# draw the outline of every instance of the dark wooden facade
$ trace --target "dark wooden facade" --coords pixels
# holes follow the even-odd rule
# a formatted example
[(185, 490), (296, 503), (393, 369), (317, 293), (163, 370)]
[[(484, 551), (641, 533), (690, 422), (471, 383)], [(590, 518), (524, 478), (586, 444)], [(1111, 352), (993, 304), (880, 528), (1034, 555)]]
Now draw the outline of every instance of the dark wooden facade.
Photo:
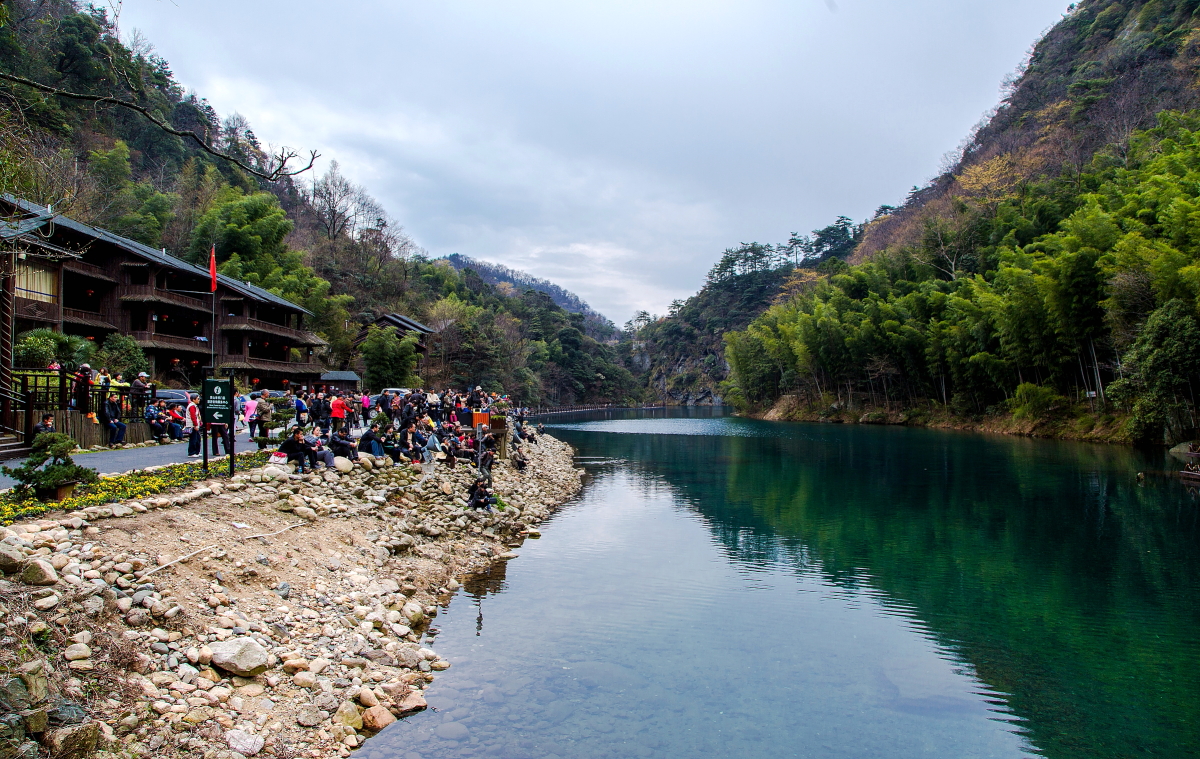
[[(164, 384), (195, 385), (207, 370), (223, 375), (231, 368), (243, 388), (313, 385), (325, 369), (316, 356), (326, 342), (305, 328), (306, 310), (260, 288), (221, 275), (214, 295), (207, 270), (110, 232), (55, 215), (41, 207), (6, 197), (0, 199), (0, 214), (9, 220), (3, 253), (10, 275), (5, 277), (10, 308), (6, 338), (42, 326), (102, 343), (111, 332), (131, 335), (148, 355), (154, 378)], [(13, 369), (9, 352), (7, 371)]]

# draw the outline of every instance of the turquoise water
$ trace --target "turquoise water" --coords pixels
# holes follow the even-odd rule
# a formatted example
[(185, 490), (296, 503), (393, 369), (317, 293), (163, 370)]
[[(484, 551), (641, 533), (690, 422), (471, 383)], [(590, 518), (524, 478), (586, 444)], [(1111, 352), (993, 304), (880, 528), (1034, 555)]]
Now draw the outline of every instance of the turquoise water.
[(1200, 601), (1197, 501), (1187, 488), (1154, 472), (1176, 468), (1165, 456), (1118, 448), (890, 427), (782, 424), (722, 417), (720, 410), (587, 414), (552, 425), (553, 434), (574, 444), (590, 474), (582, 493), (519, 550), (520, 558), (468, 583), (438, 619), (437, 650), (455, 664), (427, 690), (432, 709), (391, 726), (356, 755), (372, 759), (475, 757), (559, 759), (736, 757), (1107, 757), (1200, 755), (1197, 684)]

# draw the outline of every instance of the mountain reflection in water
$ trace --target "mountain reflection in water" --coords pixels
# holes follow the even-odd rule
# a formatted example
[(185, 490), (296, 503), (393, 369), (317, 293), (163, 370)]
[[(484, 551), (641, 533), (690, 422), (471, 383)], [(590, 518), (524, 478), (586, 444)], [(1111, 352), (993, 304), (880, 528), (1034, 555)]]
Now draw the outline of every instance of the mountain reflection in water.
[(988, 756), (1114, 757), (1199, 755), (1197, 696), (1191, 678), (1198, 660), (1197, 503), (1178, 482), (1152, 478), (1139, 486), (1135, 472), (1171, 468), (1161, 457), (1119, 448), (900, 428), (779, 424), (723, 417), (718, 409), (583, 416), (550, 426), (549, 433), (575, 444), (591, 477), (580, 497), (543, 528), (544, 539), (524, 543), (519, 560), (471, 581), (441, 618), (437, 649), (455, 664), (428, 689), (433, 711), (397, 723), (361, 751), (372, 759), (387, 757), (691, 757), (719, 751), (745, 757)]

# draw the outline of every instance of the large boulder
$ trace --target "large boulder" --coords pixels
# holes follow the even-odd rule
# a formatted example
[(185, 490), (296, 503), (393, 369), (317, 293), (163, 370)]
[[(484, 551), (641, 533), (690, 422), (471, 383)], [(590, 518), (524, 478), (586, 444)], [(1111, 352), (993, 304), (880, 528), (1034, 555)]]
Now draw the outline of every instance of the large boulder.
[(362, 718), (358, 709), (352, 702), (347, 700), (342, 703), (334, 714), (332, 719), (335, 724), (339, 724), (359, 730), (363, 729), (363, 723)]
[(260, 736), (251, 734), (241, 730), (228, 730), (225, 735), (226, 741), (230, 749), (248, 757), (254, 756), (262, 750), (265, 744), (264, 739)]
[(219, 641), (208, 644), (212, 654), (212, 665), (232, 674), (243, 677), (253, 677), (267, 670), (269, 666), (269, 654), (264, 647), (252, 638), (244, 637), (238, 637), (223, 641)]
[(413, 691), (396, 702), (396, 707), (399, 712), (406, 713), (427, 709), (427, 703), (424, 697), (417, 691)]
[(21, 551), (11, 546), (4, 545), (0, 545), (0, 573), (7, 574), (14, 574), (19, 571), (24, 563), (25, 558)]
[(73, 725), (51, 730), (46, 733), (43, 742), (50, 754), (57, 759), (84, 759), (93, 755), (96, 750), (101, 731), (99, 722), (93, 721), (85, 724)]
[(418, 604), (414, 602), (407, 602), (402, 608), (401, 613), (407, 618), (411, 625), (418, 625), (424, 618), (424, 613), (422, 607)]
[(363, 729), (373, 732), (378, 732), (382, 730), (392, 723), (396, 721), (396, 717), (385, 707), (380, 705), (375, 705), (365, 710), (361, 716), (362, 718)]
[(334, 456), (334, 467), (338, 472), (347, 473), (353, 471), (354, 466), (349, 458), (338, 456)]
[(392, 655), (398, 666), (414, 669), (418, 667), (423, 658), (417, 650), (406, 646), (402, 646), (392, 653)]
[(36, 559), (28, 562), (22, 571), (20, 577), (23, 582), (30, 585), (48, 586), (58, 583), (58, 575), (53, 566), (46, 560)]

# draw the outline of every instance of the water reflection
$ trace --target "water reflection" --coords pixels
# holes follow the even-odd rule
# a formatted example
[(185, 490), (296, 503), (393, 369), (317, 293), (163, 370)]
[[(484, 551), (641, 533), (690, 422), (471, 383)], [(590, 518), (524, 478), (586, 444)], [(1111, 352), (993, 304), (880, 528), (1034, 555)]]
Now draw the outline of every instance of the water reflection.
[(594, 476), (581, 499), (523, 547), (521, 560), (472, 581), (443, 618), (438, 650), (456, 663), (429, 691), (437, 711), (403, 721), (366, 745), (368, 757), (689, 757), (716, 752), (748, 756), (1017, 756), (1034, 752), (1056, 757), (1190, 756), (1198, 753), (1196, 696), (1189, 675), (1197, 663), (1197, 521), (1194, 503), (1177, 482), (1133, 477), (1168, 464), (1124, 449), (889, 428), (784, 425), (708, 417), (571, 422), (553, 431), (578, 446)]

